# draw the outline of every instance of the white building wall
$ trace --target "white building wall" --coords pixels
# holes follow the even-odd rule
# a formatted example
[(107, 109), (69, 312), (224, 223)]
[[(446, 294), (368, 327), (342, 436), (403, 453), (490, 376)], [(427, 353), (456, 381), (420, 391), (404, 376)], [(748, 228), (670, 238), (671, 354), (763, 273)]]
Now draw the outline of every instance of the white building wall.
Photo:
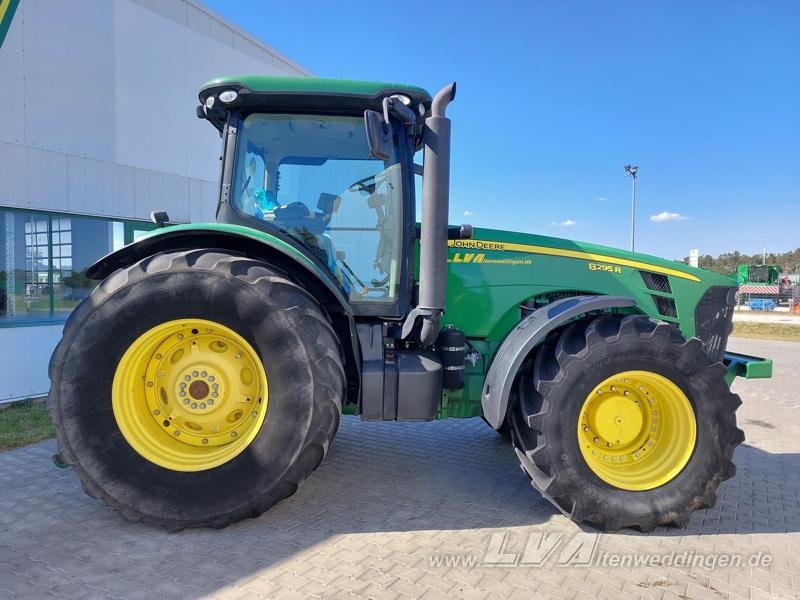
[[(200, 84), (216, 76), (248, 73), (308, 76), (308, 72), (195, 0), (23, 0), (19, 6), (0, 53), (0, 84), (4, 93), (0, 113), (0, 206), (132, 219), (147, 219), (152, 210), (166, 210), (173, 221), (202, 221), (214, 219), (221, 142), (215, 128), (194, 116)], [(61, 334), (62, 325), (0, 326), (0, 401), (46, 394), (48, 389), (47, 366), (50, 355)]]

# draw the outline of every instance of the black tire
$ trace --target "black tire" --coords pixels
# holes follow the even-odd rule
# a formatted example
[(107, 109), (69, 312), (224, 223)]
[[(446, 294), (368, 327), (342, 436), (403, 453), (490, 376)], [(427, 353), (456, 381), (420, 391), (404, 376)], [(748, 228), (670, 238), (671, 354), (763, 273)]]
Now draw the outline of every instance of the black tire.
[[(223, 527), (242, 518), (258, 516), (274, 504), (294, 493), (299, 485), (322, 461), (340, 423), (345, 378), (338, 338), (318, 303), (304, 290), (259, 261), (217, 250), (198, 249), (153, 255), (107, 277), (71, 315), (50, 364), (50, 412), (64, 461), (75, 469), (87, 493), (106, 502), (130, 520), (150, 522), (172, 530), (193, 526)], [(266, 417), (254, 440), (238, 456), (215, 468), (194, 472), (168, 470), (141, 457), (127, 442), (118, 428), (112, 409), (112, 381), (121, 355), (139, 335), (162, 322), (187, 318), (207, 319), (225, 325), (244, 337), (263, 361), (269, 384), (269, 399)]]
[[(715, 505), (717, 485), (736, 474), (732, 458), (735, 446), (744, 441), (744, 434), (736, 425), (735, 411), (741, 403), (738, 396), (730, 392), (724, 379), (725, 367), (712, 361), (697, 338), (686, 340), (674, 326), (641, 316), (604, 315), (598, 318), (579, 321), (549, 337), (537, 355), (524, 368), (519, 381), (519, 400), (509, 415), (513, 441), (523, 469), (536, 487), (562, 511), (576, 521), (583, 521), (603, 530), (615, 530), (628, 527), (649, 531), (660, 525), (685, 526), (692, 511)], [(695, 448), (687, 464), (670, 482), (650, 490), (632, 491), (617, 488), (603, 481), (589, 468), (580, 451), (576, 428), (583, 402), (597, 384), (613, 374), (628, 370), (647, 370), (663, 375), (679, 386), (689, 400), (696, 415), (697, 435)]]

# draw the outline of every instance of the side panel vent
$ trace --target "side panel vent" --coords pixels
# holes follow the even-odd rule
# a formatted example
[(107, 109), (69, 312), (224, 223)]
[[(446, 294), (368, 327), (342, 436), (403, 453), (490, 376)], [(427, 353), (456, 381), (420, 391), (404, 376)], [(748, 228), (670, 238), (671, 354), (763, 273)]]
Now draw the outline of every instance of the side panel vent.
[(660, 315), (671, 318), (677, 318), (677, 311), (675, 303), (673, 299), (660, 296), (652, 295), (654, 301), (658, 312)]
[(667, 276), (662, 274), (653, 273), (645, 271), (639, 271), (647, 288), (651, 290), (666, 293), (672, 293), (671, 287)]

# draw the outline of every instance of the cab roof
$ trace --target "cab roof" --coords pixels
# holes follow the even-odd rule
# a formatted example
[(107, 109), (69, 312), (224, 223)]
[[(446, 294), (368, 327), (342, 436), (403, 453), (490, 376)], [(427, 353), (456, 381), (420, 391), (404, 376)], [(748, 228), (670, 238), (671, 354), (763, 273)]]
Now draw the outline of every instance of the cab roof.
[[(430, 109), (431, 96), (427, 91), (419, 87), (396, 83), (305, 77), (247, 75), (216, 78), (204, 84), (199, 91), (200, 102), (204, 105), (210, 96), (215, 96), (214, 109), (233, 107), (249, 107), (270, 110), (316, 111), (340, 113), (344, 112), (361, 113), (366, 109), (380, 110), (383, 98), (395, 94), (407, 96), (411, 101), (411, 107), (418, 114), (422, 115)], [(236, 99), (229, 103), (222, 103), (217, 98), (220, 93), (227, 90), (237, 91)]]

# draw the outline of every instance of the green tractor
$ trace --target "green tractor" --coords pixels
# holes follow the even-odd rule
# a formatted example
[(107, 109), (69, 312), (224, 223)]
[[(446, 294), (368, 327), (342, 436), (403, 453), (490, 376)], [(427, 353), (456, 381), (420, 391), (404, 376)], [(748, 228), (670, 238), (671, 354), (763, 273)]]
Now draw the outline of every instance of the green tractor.
[[(100, 283), (72, 314), (50, 363), (50, 407), (63, 462), (74, 467), (86, 491), (128, 517), (173, 529), (195, 526), (219, 527), (260, 514), (289, 495), (324, 459), (344, 412), (369, 420), (423, 421), (453, 417), (479, 417), (508, 438), (531, 484), (568, 517), (608, 530), (684, 524), (693, 510), (714, 505), (717, 485), (734, 474), (733, 451), (745, 439), (734, 418), (741, 399), (728, 389), (735, 376), (770, 377), (770, 361), (725, 353), (737, 286), (729, 278), (650, 256), (557, 238), (448, 224), (450, 123), (444, 112), (456, 93), (455, 83), (432, 96), (416, 86), (355, 81), (253, 76), (212, 80), (200, 90), (197, 114), (218, 129), (224, 142), (216, 223), (167, 226), (167, 214), (155, 214), (160, 229), (96, 262), (86, 274)], [(422, 177), (422, 215), (415, 215), (415, 177)], [(413, 162), (418, 150), (424, 150), (424, 166)]]

